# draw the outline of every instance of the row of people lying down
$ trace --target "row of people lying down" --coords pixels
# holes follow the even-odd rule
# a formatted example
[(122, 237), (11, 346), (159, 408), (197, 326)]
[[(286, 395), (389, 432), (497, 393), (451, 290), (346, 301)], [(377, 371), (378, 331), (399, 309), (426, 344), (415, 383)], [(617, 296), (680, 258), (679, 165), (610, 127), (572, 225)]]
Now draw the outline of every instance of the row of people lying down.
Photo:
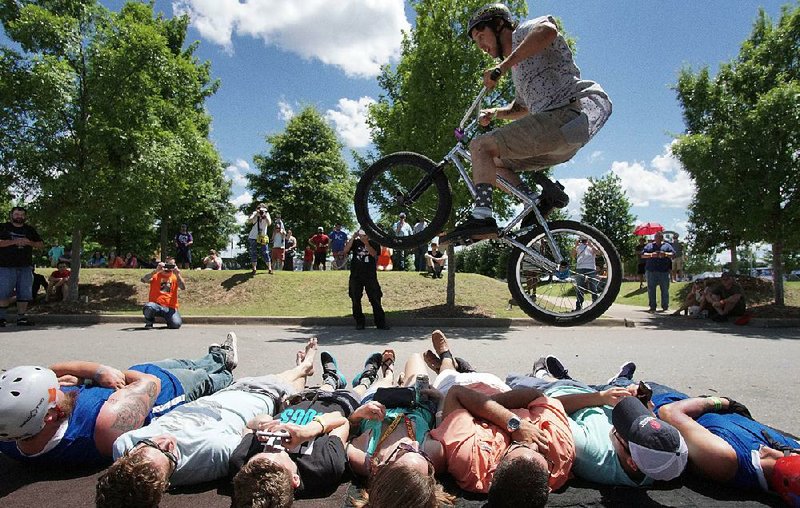
[[(745, 406), (729, 398), (692, 397), (656, 383), (633, 383), (635, 365), (629, 362), (604, 386), (591, 386), (572, 380), (556, 357), (540, 357), (529, 375), (510, 375), (505, 382), (490, 374), (475, 372), (465, 360), (453, 357), (444, 334), (438, 330), (432, 333), (433, 351), (411, 356), (395, 382), (393, 351), (371, 354), (349, 390), (334, 358), (310, 339), (292, 367), (281, 374), (232, 380), (237, 361), (237, 337), (231, 332), (221, 345), (213, 344), (205, 357), (194, 361), (172, 360), (134, 366), (124, 372), (91, 362), (69, 362), (46, 367), (19, 367), (9, 370), (0, 381), (0, 451), (20, 460), (65, 466), (115, 461), (97, 482), (97, 506), (157, 506), (167, 488), (232, 477), (235, 506), (291, 506), (294, 497), (320, 497), (332, 494), (350, 471), (366, 479), (366, 488), (356, 505), (379, 507), (421, 507), (447, 505), (455, 500), (440, 487), (435, 475), (448, 472), (465, 491), (488, 494), (489, 506), (543, 506), (550, 492), (563, 486), (572, 475), (602, 484), (637, 487), (679, 477), (689, 463), (690, 472), (733, 487), (774, 492), (796, 507), (800, 490), (800, 444), (753, 419)], [(414, 386), (427, 367), (438, 373), (431, 390), (423, 390), (421, 400), (391, 386)], [(313, 390), (304, 387), (318, 355), (322, 364), (324, 385)]]

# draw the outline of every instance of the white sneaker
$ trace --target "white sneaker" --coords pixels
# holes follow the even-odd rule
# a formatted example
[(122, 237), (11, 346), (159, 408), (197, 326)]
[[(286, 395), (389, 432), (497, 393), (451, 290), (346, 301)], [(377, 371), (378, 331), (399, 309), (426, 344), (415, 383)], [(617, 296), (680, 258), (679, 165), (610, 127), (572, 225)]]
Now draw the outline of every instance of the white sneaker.
[(226, 368), (230, 371), (234, 370), (238, 364), (238, 339), (235, 333), (232, 331), (227, 334), (226, 339), (220, 347), (226, 354), (226, 358), (225, 362)]

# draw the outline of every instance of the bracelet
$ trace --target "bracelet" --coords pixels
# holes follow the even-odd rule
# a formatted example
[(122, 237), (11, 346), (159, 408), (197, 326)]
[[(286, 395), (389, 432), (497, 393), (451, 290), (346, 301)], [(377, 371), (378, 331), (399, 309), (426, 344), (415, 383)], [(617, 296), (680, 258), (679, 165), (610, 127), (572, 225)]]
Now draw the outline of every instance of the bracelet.
[(714, 410), (715, 412), (719, 412), (722, 408), (722, 399), (718, 397), (712, 397), (708, 400), (714, 405)]
[(322, 428), (322, 433), (325, 434), (326, 434), (326, 427), (322, 420), (323, 419), (319, 416), (315, 416), (312, 420), (320, 424)]

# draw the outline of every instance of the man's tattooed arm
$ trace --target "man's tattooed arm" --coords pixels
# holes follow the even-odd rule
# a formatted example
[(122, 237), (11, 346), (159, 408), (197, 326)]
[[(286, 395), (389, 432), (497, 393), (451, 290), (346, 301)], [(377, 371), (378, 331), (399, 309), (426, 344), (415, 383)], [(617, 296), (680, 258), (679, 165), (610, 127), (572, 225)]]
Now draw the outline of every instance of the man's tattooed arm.
[(121, 435), (128, 431), (140, 428), (151, 410), (160, 391), (160, 381), (154, 376), (144, 374), (137, 380), (114, 393), (106, 402), (101, 409), (96, 421), (95, 432), (95, 442), (100, 452), (105, 455), (111, 456), (113, 442)]

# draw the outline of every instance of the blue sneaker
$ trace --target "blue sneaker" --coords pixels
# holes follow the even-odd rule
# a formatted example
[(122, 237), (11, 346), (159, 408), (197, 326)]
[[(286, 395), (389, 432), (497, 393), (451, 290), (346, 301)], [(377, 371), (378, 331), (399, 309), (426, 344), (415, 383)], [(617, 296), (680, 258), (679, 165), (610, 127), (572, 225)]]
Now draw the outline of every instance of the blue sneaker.
[(347, 387), (347, 381), (343, 374), (339, 371), (336, 359), (327, 351), (320, 352), (320, 358), (323, 370), (322, 378), (324, 383), (334, 387), (336, 389), (343, 389)]
[(368, 357), (364, 365), (364, 370), (355, 376), (352, 382), (352, 386), (355, 387), (362, 383), (368, 389), (375, 380), (382, 361), (382, 354), (379, 352), (375, 352)]

